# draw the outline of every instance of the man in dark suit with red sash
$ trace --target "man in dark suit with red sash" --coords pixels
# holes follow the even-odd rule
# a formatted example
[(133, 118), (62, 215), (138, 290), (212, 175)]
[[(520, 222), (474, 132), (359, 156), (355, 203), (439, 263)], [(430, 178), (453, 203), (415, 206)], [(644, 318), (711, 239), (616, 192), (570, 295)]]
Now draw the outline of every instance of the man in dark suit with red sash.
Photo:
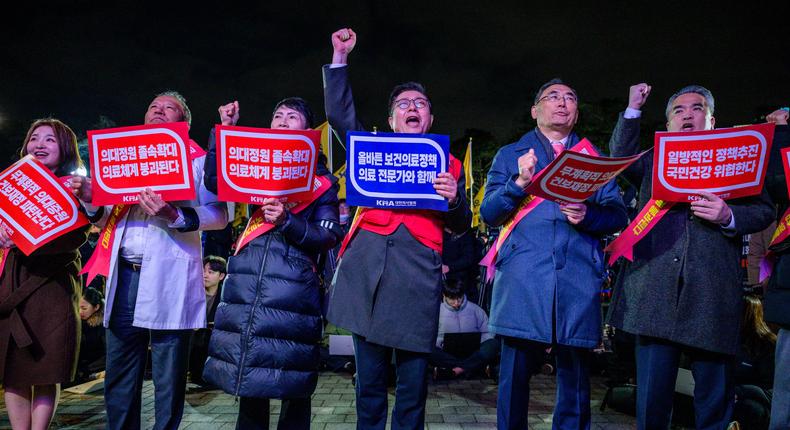
[[(396, 399), (392, 415), (392, 429), (423, 429), (427, 388), (427, 360), (435, 342), (442, 288), (441, 255), (443, 230), (445, 226), (456, 232), (466, 231), (471, 222), (471, 214), (463, 192), (464, 176), (461, 162), (451, 156), (448, 172), (440, 173), (433, 184), (436, 192), (448, 200), (449, 211), (362, 209), (344, 242), (331, 293), (328, 314), (329, 321), (354, 333), (355, 355), (357, 366), (356, 398), (357, 402), (357, 429), (384, 429), (387, 421), (387, 371), (394, 349), (397, 375)], [(325, 106), (330, 124), (344, 136), (346, 131), (364, 129), (357, 118), (347, 74), (347, 57), (356, 43), (356, 36), (351, 29), (342, 29), (331, 35), (334, 51), (332, 64), (324, 67)], [(413, 81), (395, 87), (389, 98), (389, 124), (394, 132), (423, 134), (429, 132), (433, 119), (430, 100), (423, 86)]]
[[(727, 428), (732, 411), (734, 396), (734, 374), (735, 356), (738, 351), (742, 301), (741, 275), (739, 265), (743, 235), (757, 232), (767, 227), (774, 218), (774, 208), (767, 194), (724, 201), (712, 193), (700, 191), (700, 198), (690, 203), (675, 203), (645, 236), (633, 248), (633, 262), (626, 261), (615, 285), (609, 318), (612, 325), (636, 336), (637, 390), (637, 429), (666, 429), (670, 425), (675, 385), (681, 354), (689, 358), (695, 382), (694, 398), (696, 427), (700, 429)], [(665, 112), (668, 132), (689, 132), (715, 129), (714, 98), (710, 91), (698, 85), (689, 85), (670, 96)], [(630, 87), (628, 108), (620, 115), (610, 143), (611, 156), (629, 156), (639, 152), (639, 142), (641, 110), (652, 88), (644, 82)], [(652, 204), (653, 154), (653, 149), (624, 171), (626, 179), (640, 189), (638, 210)]]

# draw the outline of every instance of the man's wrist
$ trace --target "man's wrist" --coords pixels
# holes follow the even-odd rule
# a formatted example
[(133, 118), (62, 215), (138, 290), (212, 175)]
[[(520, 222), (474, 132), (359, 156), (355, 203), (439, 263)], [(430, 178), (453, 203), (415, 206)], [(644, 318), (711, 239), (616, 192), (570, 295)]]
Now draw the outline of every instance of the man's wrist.
[(626, 109), (624, 113), (624, 118), (629, 119), (640, 118), (642, 113), (640, 109), (638, 108), (634, 108), (629, 105)]
[(175, 207), (168, 203), (167, 203), (165, 209), (164, 207), (162, 215), (168, 222), (168, 226), (174, 228), (179, 228), (185, 226), (185, 220), (181, 212)]
[(347, 65), (347, 62), (348, 54), (338, 53), (340, 52), (334, 52), (333, 54), (331, 67), (338, 67), (342, 66)]
[(733, 216), (732, 210), (728, 207), (728, 214), (724, 220), (720, 224), (721, 227), (726, 229), (730, 229), (734, 228), (733, 221), (734, 217)]
[(531, 180), (524, 180), (523, 178), (519, 177), (517, 177), (515, 181), (515, 184), (520, 187), (520, 188), (525, 189), (531, 184)]

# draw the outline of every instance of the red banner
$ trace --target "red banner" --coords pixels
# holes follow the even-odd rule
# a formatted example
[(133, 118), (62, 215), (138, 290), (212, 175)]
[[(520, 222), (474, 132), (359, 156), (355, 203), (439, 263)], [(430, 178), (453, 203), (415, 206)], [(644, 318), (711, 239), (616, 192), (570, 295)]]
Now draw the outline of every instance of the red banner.
[(262, 204), (265, 198), (274, 197), (290, 202), (296, 202), (309, 198), (313, 190), (317, 152), (320, 142), (320, 130), (279, 130), (217, 125), (216, 129), (218, 184), (218, 198), (223, 201), (232, 201), (253, 204)]
[(742, 127), (693, 132), (656, 132), (655, 137), (654, 164), (652, 198), (675, 202), (688, 202), (700, 198), (697, 194), (700, 189), (718, 195), (722, 200), (756, 195), (761, 192), (766, 171), (774, 132), (774, 124), (767, 123)]
[(136, 203), (140, 192), (149, 187), (165, 201), (190, 200), (196, 198), (191, 165), (192, 153), (187, 124), (181, 122), (87, 131), (90, 147), (90, 159), (93, 182), (93, 204), (100, 205)]
[(579, 203), (584, 201), (640, 157), (643, 153), (631, 157), (613, 158), (597, 156), (597, 152), (587, 139), (583, 139), (571, 150), (566, 150), (561, 153), (545, 168), (537, 174), (525, 191), (535, 196), (558, 202), (566, 202)]
[(60, 178), (55, 177), (49, 169), (31, 156), (26, 156), (0, 174), (0, 220), (16, 246), (26, 255), (56, 238), (88, 223), (87, 217), (79, 211), (79, 203)]
[(117, 225), (119, 221), (123, 219), (130, 207), (129, 205), (120, 204), (113, 207), (108, 217), (104, 227), (99, 234), (99, 239), (90, 258), (84, 265), (80, 274), (88, 273), (86, 285), (90, 284), (96, 275), (108, 276), (112, 257), (113, 244), (116, 239)]

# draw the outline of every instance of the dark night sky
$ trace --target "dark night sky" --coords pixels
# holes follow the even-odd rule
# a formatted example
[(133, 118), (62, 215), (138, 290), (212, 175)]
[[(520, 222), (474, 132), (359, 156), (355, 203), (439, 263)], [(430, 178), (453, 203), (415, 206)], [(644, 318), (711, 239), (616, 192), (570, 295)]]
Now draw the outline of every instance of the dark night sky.
[(660, 119), (668, 96), (683, 85), (696, 82), (711, 89), (717, 100), (717, 127), (750, 122), (779, 106), (790, 105), (787, 1), (768, 3), (745, 2), (727, 9), (720, 3), (690, 2), (585, 2), (580, 4), (517, 1), (513, 2), (285, 2), (215, 3), (212, 8), (140, 1), (127, 3), (75, 1), (49, 6), (34, 2), (22, 4), (19, 12), (5, 13), (0, 54), (0, 137), (4, 155), (18, 147), (30, 121), (49, 114), (62, 119), (82, 135), (103, 114), (121, 126), (141, 124), (145, 108), (155, 93), (170, 88), (184, 93), (194, 114), (192, 137), (204, 145), (207, 131), (217, 120), (216, 106), (235, 99), (241, 103), (241, 126), (268, 126), (272, 106), (284, 96), (299, 95), (309, 100), (320, 122), (324, 120), (320, 67), (331, 60), (330, 32), (346, 25), (358, 33), (359, 41), (350, 59), (353, 86), (361, 116), (369, 126), (386, 127), (386, 98), (393, 84), (408, 80), (423, 81), (431, 95), (436, 117), (434, 131), (458, 138), (469, 128), (489, 130), (503, 145), (523, 123), (535, 90), (543, 82), (557, 75), (569, 82), (587, 103), (618, 98), (623, 109), (630, 84), (646, 81), (655, 87), (644, 113), (648, 119)]

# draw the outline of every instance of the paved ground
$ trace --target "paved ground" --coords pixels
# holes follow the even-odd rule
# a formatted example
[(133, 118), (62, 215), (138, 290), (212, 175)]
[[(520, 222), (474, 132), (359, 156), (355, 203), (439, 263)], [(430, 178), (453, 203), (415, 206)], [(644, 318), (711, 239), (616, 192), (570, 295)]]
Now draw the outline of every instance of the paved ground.
[[(426, 411), (426, 428), (430, 430), (461, 429), (495, 429), (497, 386), (489, 379), (474, 379), (435, 382), (430, 385)], [(354, 390), (350, 375), (326, 372), (321, 374), (312, 403), (312, 429), (320, 430), (341, 429), (354, 429), (356, 419)], [(237, 407), (233, 397), (216, 390), (201, 390), (191, 383), (188, 387), (187, 402), (181, 428), (190, 430), (211, 429), (234, 429)], [(73, 429), (103, 429), (106, 418), (103, 404), (102, 391), (81, 395), (64, 392), (52, 428)], [(550, 429), (555, 390), (554, 377), (538, 375), (533, 378), (529, 420), (531, 429)], [(593, 429), (634, 429), (634, 418), (608, 409), (601, 413), (598, 408), (605, 391), (601, 378), (593, 379), (592, 412)], [(145, 381), (143, 396), (143, 422), (145, 429), (153, 426), (153, 386), (151, 381)], [(4, 403), (0, 403), (0, 429), (10, 428)], [(272, 401), (272, 421), (277, 419), (280, 405), (278, 401)], [(394, 398), (390, 389), (390, 409)]]

